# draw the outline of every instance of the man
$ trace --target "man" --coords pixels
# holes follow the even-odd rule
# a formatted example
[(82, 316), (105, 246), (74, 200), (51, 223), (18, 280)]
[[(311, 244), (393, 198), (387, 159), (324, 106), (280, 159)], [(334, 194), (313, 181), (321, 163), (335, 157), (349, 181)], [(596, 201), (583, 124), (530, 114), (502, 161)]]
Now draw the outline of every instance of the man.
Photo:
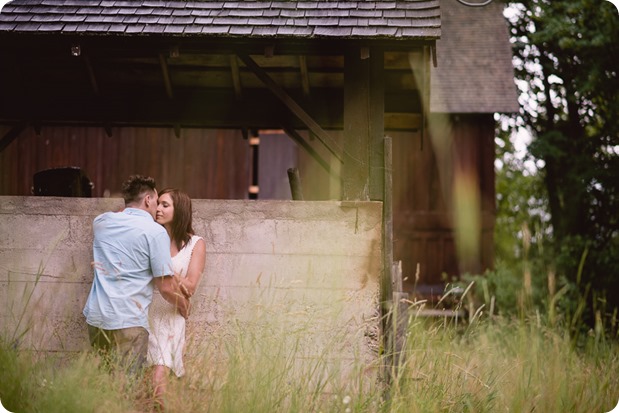
[(93, 232), (94, 280), (83, 313), (86, 318), (91, 346), (109, 356), (115, 356), (132, 373), (138, 373), (145, 361), (148, 343), (148, 311), (154, 287), (158, 288), (165, 299), (176, 306), (183, 317), (187, 318), (189, 311), (189, 302), (180, 291), (177, 280), (173, 277), (170, 252), (170, 241), (165, 228), (155, 222), (158, 196), (153, 178), (136, 175), (130, 177), (123, 185), (122, 192), (125, 202), (125, 209), (120, 212), (107, 212), (96, 217), (93, 222)]

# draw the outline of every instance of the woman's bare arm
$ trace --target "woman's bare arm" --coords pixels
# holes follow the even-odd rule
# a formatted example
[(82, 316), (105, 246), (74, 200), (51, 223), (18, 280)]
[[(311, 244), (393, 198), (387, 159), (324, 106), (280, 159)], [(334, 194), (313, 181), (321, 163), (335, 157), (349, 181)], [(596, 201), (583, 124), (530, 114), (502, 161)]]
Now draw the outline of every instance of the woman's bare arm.
[(190, 297), (195, 293), (200, 281), (205, 267), (206, 255), (206, 247), (204, 239), (199, 239), (194, 247), (188, 268), (186, 277), (180, 279), (180, 286), (181, 290), (185, 296)]

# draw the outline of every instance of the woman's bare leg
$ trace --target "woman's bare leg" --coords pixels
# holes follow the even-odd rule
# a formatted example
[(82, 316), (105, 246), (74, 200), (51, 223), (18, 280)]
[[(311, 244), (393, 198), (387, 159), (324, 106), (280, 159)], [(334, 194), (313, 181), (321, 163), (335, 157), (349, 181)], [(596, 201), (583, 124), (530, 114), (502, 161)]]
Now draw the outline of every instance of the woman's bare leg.
[(169, 368), (165, 366), (158, 365), (153, 368), (152, 382), (155, 402), (162, 411), (164, 407), (164, 395), (166, 391), (167, 383), (167, 377), (169, 374)]

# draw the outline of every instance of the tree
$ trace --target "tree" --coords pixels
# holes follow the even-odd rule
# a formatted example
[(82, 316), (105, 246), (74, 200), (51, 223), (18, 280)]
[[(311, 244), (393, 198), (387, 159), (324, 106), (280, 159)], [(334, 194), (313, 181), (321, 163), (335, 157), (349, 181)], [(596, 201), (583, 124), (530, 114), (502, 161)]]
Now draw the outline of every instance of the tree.
[(598, 309), (601, 298), (610, 304), (607, 309), (619, 306), (619, 225), (619, 65), (619, 14), (612, 3), (598, 0), (524, 0), (511, 5), (512, 15), (508, 16), (514, 49), (514, 60), (517, 82), (524, 97), (521, 102), (521, 110), (513, 125), (526, 127), (534, 137), (529, 148), (532, 157), (541, 162), (551, 228), (548, 239), (554, 253), (556, 270), (582, 290), (589, 286), (594, 293), (587, 297)]

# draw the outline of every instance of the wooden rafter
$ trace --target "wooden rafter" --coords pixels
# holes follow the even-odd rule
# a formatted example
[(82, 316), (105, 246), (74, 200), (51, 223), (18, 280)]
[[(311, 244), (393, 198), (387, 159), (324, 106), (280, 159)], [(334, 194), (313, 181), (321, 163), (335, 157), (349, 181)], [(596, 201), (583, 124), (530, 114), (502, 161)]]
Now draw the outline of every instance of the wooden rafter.
[(341, 162), (343, 161), (343, 154), (339, 144), (325, 131), (320, 126), (308, 113), (289, 96), (287, 92), (283, 89), (260, 67), (256, 63), (249, 55), (239, 54), (238, 56), (243, 62), (265, 85), (272, 93), (308, 127), (331, 153)]

